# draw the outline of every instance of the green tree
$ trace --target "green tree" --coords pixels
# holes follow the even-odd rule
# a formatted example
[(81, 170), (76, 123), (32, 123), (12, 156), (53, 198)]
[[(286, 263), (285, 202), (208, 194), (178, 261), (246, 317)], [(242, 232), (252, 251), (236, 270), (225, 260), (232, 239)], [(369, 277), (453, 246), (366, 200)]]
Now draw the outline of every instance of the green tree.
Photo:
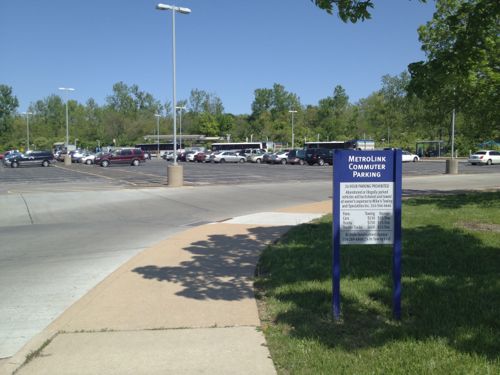
[[(37, 101), (32, 107), (33, 117), (33, 123), (32, 127), (34, 132), (46, 137), (55, 141), (64, 141), (65, 137), (65, 105), (60, 97), (56, 95), (53, 95)], [(69, 100), (68, 107), (70, 102)]]
[(494, 137), (498, 135), (500, 113), (498, 104), (500, 95), (500, 3), (496, 0), (438, 0), (436, 12), (430, 22), (419, 28), (419, 37), (427, 60), (413, 63), (408, 66), (411, 76), (409, 91), (421, 98), (436, 111), (449, 118), (453, 107), (462, 113), (467, 124), (463, 131), (467, 131), (470, 136), (475, 138)]
[[(355, 23), (360, 20), (363, 21), (372, 17), (370, 12), (374, 7), (374, 0), (310, 0), (313, 2), (320, 8), (326, 10), (329, 14), (333, 14), (336, 12), (342, 21)], [(426, 0), (418, 0), (422, 2), (426, 2)]]
[(207, 112), (201, 113), (198, 119), (198, 127), (200, 134), (203, 134), (209, 136), (218, 136), (220, 133), (220, 127), (218, 122), (217, 121), (215, 116)]
[(0, 140), (2, 143), (6, 141), (7, 138), (12, 126), (13, 116), (16, 110), (19, 105), (17, 97), (13, 95), (12, 88), (6, 85), (0, 84)]
[(319, 101), (318, 110), (318, 124), (321, 129), (320, 133), (325, 137), (331, 140), (336, 139), (345, 138), (346, 123), (347, 121), (346, 115), (349, 107), (349, 98), (345, 90), (342, 86), (338, 85), (334, 89), (333, 96), (322, 99)]
[(291, 134), (290, 115), (289, 110), (295, 110), (299, 112), (295, 115), (297, 119), (296, 123), (299, 127), (300, 112), (302, 109), (299, 98), (296, 94), (286, 91), (283, 85), (275, 83), (272, 89), (256, 89), (254, 92), (255, 97), (251, 107), (252, 111), (245, 134), (245, 138), (253, 136), (254, 139), (269, 139), (274, 141), (287, 142), (291, 141)]
[(153, 96), (147, 92), (141, 91), (137, 85), (129, 86), (122, 82), (118, 82), (113, 85), (113, 94), (107, 97), (106, 101), (110, 109), (129, 117), (137, 117), (141, 112), (144, 113), (153, 114), (159, 112), (162, 107), (159, 101), (155, 100)]

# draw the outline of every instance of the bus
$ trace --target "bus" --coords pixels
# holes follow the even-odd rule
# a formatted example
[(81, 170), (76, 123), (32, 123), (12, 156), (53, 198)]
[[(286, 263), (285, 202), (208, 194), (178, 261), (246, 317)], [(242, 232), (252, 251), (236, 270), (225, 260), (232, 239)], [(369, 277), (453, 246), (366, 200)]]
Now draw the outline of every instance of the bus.
[(72, 151), (76, 150), (76, 145), (68, 144), (66, 148), (66, 146), (65, 142), (56, 142), (54, 143), (53, 144), (53, 152), (68, 151)]
[[(147, 143), (145, 144), (136, 144), (135, 147), (141, 149), (145, 152), (151, 154), (156, 154), (159, 149), (160, 153), (161, 154), (162, 154), (166, 151), (173, 151), (174, 147), (174, 143)], [(180, 150), (184, 145), (177, 144), (177, 150)]]
[(365, 150), (374, 150), (375, 148), (375, 142), (372, 140), (359, 139), (361, 140), (354, 140), (346, 141), (346, 149)]
[(317, 142), (305, 142), (303, 147), (307, 149), (310, 148), (316, 148), (339, 149), (343, 149), (366, 150), (375, 150), (375, 142), (372, 140), (351, 140), (347, 141), (339, 141)]
[(305, 142), (304, 144), (304, 148), (306, 149), (313, 148), (317, 148), (338, 149), (345, 149), (346, 147), (346, 142), (342, 141), (327, 141), (323, 142)]
[(266, 150), (266, 142), (227, 142), (223, 143), (213, 143), (211, 149), (213, 152), (217, 151), (238, 150), (244, 150), (248, 149), (253, 150), (259, 149)]

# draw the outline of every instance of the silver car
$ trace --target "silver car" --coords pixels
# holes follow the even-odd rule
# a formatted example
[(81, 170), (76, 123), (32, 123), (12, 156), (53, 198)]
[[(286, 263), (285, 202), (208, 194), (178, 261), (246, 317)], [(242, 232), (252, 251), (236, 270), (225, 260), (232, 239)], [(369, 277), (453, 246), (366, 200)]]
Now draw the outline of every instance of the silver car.
[(230, 162), (239, 163), (244, 163), (246, 160), (245, 156), (239, 155), (235, 152), (229, 151), (224, 151), (219, 153), (213, 154), (209, 157), (211, 162), (220, 163)]
[(494, 164), (500, 164), (500, 151), (490, 150), (480, 150), (469, 156), (468, 162), (472, 164), (472, 165), (481, 164), (491, 165)]

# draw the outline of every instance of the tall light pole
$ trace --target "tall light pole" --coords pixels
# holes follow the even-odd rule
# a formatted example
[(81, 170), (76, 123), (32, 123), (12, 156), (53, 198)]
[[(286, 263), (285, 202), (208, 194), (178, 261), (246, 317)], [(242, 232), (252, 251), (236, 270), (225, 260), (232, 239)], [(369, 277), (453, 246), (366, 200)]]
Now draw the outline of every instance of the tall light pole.
[(453, 108), (452, 115), (452, 126), (451, 145), (451, 158), (454, 159), (455, 149), (454, 145), (455, 131), (455, 108)]
[[(65, 143), (66, 147), (66, 151), (68, 149), (69, 139), (69, 129), (68, 110), (68, 99), (66, 96), (66, 139)], [(67, 92), (70, 91), (76, 91), (74, 90), (76, 89), (72, 88), (59, 87), (59, 90)]]
[(176, 110), (179, 110), (180, 122), (179, 126), (180, 134), (180, 139), (179, 141), (180, 147), (182, 150), (182, 111), (186, 109), (186, 107), (184, 106), (176, 106)]
[(160, 114), (156, 114), (154, 115), (157, 119), (157, 158), (161, 157), (160, 156), (160, 149), (159, 142), (160, 144), (159, 137), (159, 120), (161, 116)]
[(29, 136), (29, 115), (30, 115), (33, 113), (28, 111), (26, 112), (22, 113), (26, 115), (27, 134), (27, 151), (29, 151), (29, 143), (30, 145)]
[(294, 147), (294, 114), (298, 112), (295, 110), (290, 110), (287, 112), (291, 113), (292, 117), (292, 150)]
[[(176, 49), (175, 26), (175, 13), (178, 12), (182, 14), (188, 14), (192, 11), (188, 8), (179, 7), (171, 5), (163, 4), (159, 3), (156, 7), (157, 10), (172, 10), (172, 55), (173, 77), (173, 105), (174, 109), (175, 109), (177, 105), (176, 98)], [(177, 165), (177, 147), (176, 124), (176, 111), (174, 110), (173, 113), (173, 124), (174, 146), (174, 165)]]

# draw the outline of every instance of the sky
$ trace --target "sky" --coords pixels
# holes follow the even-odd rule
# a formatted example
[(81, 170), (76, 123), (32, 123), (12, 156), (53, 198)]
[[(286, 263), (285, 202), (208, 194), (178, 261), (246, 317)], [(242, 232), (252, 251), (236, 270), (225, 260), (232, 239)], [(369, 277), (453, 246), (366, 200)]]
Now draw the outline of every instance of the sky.
[[(425, 59), (418, 40), (417, 28), (430, 20), (435, 9), (434, 1), (423, 4), (417, 0), (376, 0), (371, 20), (348, 24), (318, 8), (309, 0), (178, 0), (171, 2), (164, 3), (191, 8), (192, 14), (176, 14), (176, 83), (177, 100), (188, 99), (192, 89), (204, 90), (221, 98), (226, 113), (250, 114), (255, 89), (272, 87), (275, 82), (283, 85), (287, 91), (297, 94), (303, 105), (317, 105), (319, 100), (331, 96), (336, 85), (342, 85), (352, 104), (381, 88), (381, 78), (385, 75), (397, 75), (406, 70), (409, 63)], [(163, 103), (172, 101), (172, 13), (155, 9), (158, 0), (29, 0), (18, 1), (0, 0), (0, 84), (10, 85), (19, 101), (19, 112), (26, 111), (30, 104), (54, 94), (84, 103), (91, 97), (102, 106), (111, 94), (113, 84), (121, 81), (128, 85), (137, 84), (141, 90), (150, 93)], [(59, 91), (59, 87), (76, 88), (70, 93)]]

